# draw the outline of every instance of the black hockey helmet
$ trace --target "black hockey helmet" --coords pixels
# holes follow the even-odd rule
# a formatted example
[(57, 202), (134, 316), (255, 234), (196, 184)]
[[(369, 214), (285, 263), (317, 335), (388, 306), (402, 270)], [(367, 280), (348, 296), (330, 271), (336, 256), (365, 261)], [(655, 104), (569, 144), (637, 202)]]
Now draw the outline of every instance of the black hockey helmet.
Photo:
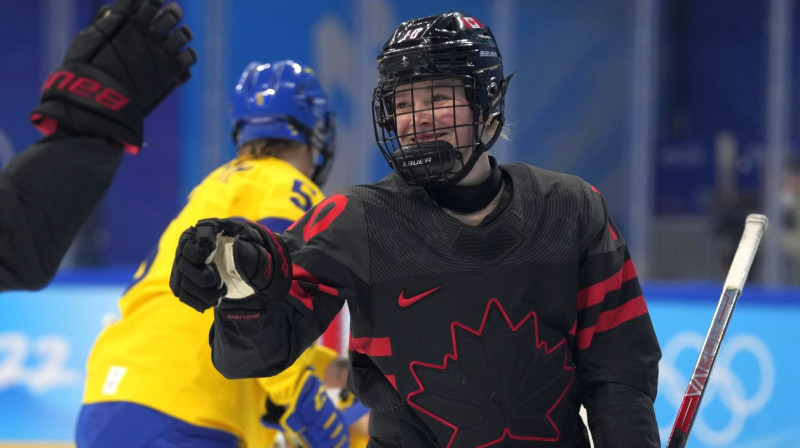
[[(386, 43), (377, 60), (379, 76), (378, 85), (373, 94), (373, 119), (376, 141), (388, 164), (411, 185), (430, 186), (457, 183), (471, 170), (481, 153), (489, 149), (500, 135), (504, 122), (504, 96), (508, 81), (503, 74), (502, 59), (491, 30), (476, 19), (459, 11), (404, 21)], [(473, 142), (458, 142), (454, 148), (449, 142), (437, 141), (418, 142), (415, 129), (403, 135), (398, 135), (394, 99), (400, 85), (404, 92), (412, 92), (411, 85), (431, 86), (440, 79), (450, 79), (452, 88), (463, 87), (472, 113), (472, 122), (465, 125), (472, 127)], [(463, 161), (462, 150), (473, 148), (471, 158)], [(461, 170), (453, 170), (458, 161), (461, 165)], [(401, 139), (415, 143), (403, 145)], [(443, 130), (434, 128), (432, 133)]]

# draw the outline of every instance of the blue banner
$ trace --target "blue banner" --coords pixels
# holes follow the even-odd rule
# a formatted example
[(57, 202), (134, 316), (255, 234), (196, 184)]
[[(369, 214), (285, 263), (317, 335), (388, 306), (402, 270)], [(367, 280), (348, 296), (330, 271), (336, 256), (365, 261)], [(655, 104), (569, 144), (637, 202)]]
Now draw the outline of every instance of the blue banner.
[[(87, 357), (96, 336), (118, 314), (116, 302), (124, 287), (124, 275), (106, 275), (100, 284), (97, 278), (72, 280), (64, 275), (52, 286), (38, 293), (0, 293), (0, 375), (0, 440), (71, 442), (80, 404)], [(800, 299), (797, 292), (782, 295), (754, 288), (743, 296), (736, 308), (706, 389), (705, 395), (690, 435), (690, 447), (768, 448), (800, 447), (800, 420), (795, 410), (800, 398), (800, 373), (792, 366), (797, 354), (796, 341), (800, 340)], [(659, 392), (655, 407), (663, 446), (667, 440), (715, 308), (716, 288), (673, 287), (665, 290), (646, 291), (651, 315), (663, 352), (660, 368)]]
[(14, 292), (0, 294), (0, 369), (0, 440), (68, 442), (72, 440), (77, 415), (80, 405), (85, 374), (85, 363), (94, 340), (105, 324), (118, 315), (116, 302), (125, 287), (118, 285), (74, 285), (52, 286), (43, 291), (34, 293)]

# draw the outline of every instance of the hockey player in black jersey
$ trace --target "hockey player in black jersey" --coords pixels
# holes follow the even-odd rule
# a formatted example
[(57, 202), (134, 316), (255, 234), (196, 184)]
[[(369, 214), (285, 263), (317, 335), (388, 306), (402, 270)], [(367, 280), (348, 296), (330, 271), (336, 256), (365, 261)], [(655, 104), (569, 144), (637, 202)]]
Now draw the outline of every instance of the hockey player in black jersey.
[(54, 275), (78, 230), (106, 192), (126, 150), (136, 154), (143, 141), (143, 119), (176, 87), (190, 78), (189, 67), (197, 60), (194, 51), (185, 47), (192, 37), (188, 27), (179, 25), (183, 12), (176, 3), (163, 4), (163, 0), (118, 0), (114, 4), (101, 7), (92, 24), (80, 32), (71, 42), (62, 64), (45, 80), (40, 104), (32, 111), (31, 120), (46, 137), (27, 148), (0, 170), (0, 291), (43, 288)]
[(487, 151), (501, 134), (504, 120), (503, 102), (509, 80), (504, 76), (500, 53), (490, 29), (469, 15), (455, 12), (403, 22), (378, 56), (379, 83), (374, 93), (373, 118), (377, 143), (394, 172), (377, 183), (352, 187), (330, 195), (280, 236), (254, 224), (227, 220), (204, 220), (182, 233), (169, 286), (180, 300), (200, 311), (214, 306), (215, 320), (210, 337), (214, 366), (229, 378), (273, 375), (285, 368), (322, 333), (345, 303), (351, 315), (350, 357), (352, 389), (371, 410), (370, 447), (589, 447), (589, 436), (578, 412), (585, 405), (595, 447), (658, 447), (660, 443), (653, 409), (660, 352), (632, 260), (599, 192), (579, 178), (522, 164), (498, 165)]

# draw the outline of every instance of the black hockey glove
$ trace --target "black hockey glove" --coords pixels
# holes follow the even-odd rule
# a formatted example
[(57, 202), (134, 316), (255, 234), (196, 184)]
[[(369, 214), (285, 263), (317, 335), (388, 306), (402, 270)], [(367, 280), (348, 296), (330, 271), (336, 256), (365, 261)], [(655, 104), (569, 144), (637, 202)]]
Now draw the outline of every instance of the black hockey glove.
[(190, 79), (189, 67), (197, 61), (193, 49), (182, 49), (193, 37), (186, 26), (174, 29), (183, 16), (181, 8), (174, 2), (162, 8), (163, 0), (118, 0), (112, 5), (103, 6), (98, 10), (93, 23), (74, 38), (68, 49), (62, 65), (48, 77), (42, 89), (41, 103), (31, 113), (31, 122), (47, 136), (60, 126), (76, 131), (104, 137), (123, 144), (129, 152), (137, 153), (143, 139), (143, 119), (177, 86)]
[(221, 297), (235, 299), (247, 297), (256, 294), (264, 299), (283, 299), (288, 293), (292, 279), (292, 270), (287, 247), (276, 235), (258, 224), (228, 219), (205, 219), (183, 232), (179, 240), (170, 280), (170, 288), (181, 301), (201, 312), (210, 307), (217, 305)]

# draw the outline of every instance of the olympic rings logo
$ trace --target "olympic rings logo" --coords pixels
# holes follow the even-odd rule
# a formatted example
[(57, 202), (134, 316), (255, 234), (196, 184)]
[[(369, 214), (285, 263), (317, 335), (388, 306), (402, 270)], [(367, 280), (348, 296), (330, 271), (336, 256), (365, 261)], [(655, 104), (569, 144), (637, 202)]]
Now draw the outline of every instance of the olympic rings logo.
[[(742, 334), (726, 338), (714, 364), (710, 378), (706, 386), (701, 408), (696, 416), (691, 435), (709, 446), (723, 446), (735, 441), (740, 434), (748, 417), (760, 411), (769, 401), (775, 385), (775, 365), (769, 349), (762, 340), (752, 335)], [(696, 332), (682, 332), (673, 337), (663, 349), (663, 356), (659, 366), (659, 394), (665, 398), (677, 412), (687, 387), (691, 370), (687, 369), (683, 374), (675, 368), (675, 362), (684, 350), (691, 350), (694, 361), (702, 348), (704, 337)], [(758, 368), (759, 385), (755, 392), (748, 393), (742, 380), (730, 367), (735, 357), (747, 353), (753, 357)], [(707, 425), (702, 409), (717, 398), (730, 414), (728, 424), (719, 430)], [(672, 420), (668, 426), (659, 428), (662, 435), (662, 440), (666, 440), (672, 428)]]

